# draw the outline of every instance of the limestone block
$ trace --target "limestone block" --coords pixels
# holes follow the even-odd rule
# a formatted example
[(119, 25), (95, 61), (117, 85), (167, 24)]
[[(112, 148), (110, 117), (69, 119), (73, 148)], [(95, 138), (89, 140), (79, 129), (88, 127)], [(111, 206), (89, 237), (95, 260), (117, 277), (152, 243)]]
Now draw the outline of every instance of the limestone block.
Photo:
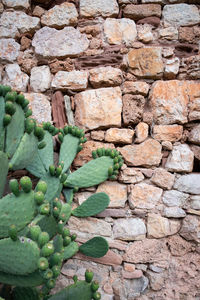
[(111, 128), (107, 130), (105, 134), (105, 141), (107, 142), (118, 143), (127, 144), (131, 144), (133, 140), (134, 130), (130, 129), (126, 129)]
[(149, 84), (145, 83), (147, 82), (137, 81), (125, 81), (122, 87), (122, 90), (124, 94), (131, 94), (135, 95), (139, 94), (143, 96), (147, 96), (149, 89)]
[(190, 132), (188, 137), (188, 141), (195, 144), (200, 145), (200, 125), (196, 125)]
[(119, 9), (118, 5), (116, 0), (95, 0), (97, 1), (89, 0), (80, 0), (80, 15), (84, 17), (95, 17), (99, 16), (106, 17), (114, 17), (118, 15)]
[(15, 9), (20, 8), (28, 9), (30, 6), (30, 0), (19, 0), (21, 1), (17, 0), (2, 0), (2, 2), (5, 6), (15, 8)]
[(115, 86), (121, 85), (123, 79), (122, 72), (120, 69), (111, 67), (112, 66), (107, 66), (109, 67), (103, 67), (91, 69), (89, 72), (89, 80), (93, 88), (95, 88)]
[(145, 238), (146, 232), (146, 227), (144, 223), (141, 219), (137, 218), (130, 218), (126, 219), (118, 219), (114, 221), (113, 230), (113, 234), (115, 239), (125, 240), (129, 241), (134, 240), (141, 240)]
[(144, 123), (145, 122), (140, 122), (136, 127), (135, 129), (136, 135), (135, 143), (140, 143), (144, 141), (148, 136), (149, 131), (149, 127), (148, 124)]
[(162, 199), (164, 204), (169, 207), (174, 207), (174, 206), (178, 207), (182, 207), (186, 204), (189, 197), (189, 194), (183, 193), (179, 191), (173, 190), (169, 190), (171, 191), (164, 191)]
[(168, 141), (173, 142), (178, 141), (182, 138), (183, 130), (183, 126), (179, 125), (155, 125), (153, 128), (153, 138), (159, 141)]
[(139, 40), (144, 43), (147, 43), (152, 42), (154, 37), (153, 36), (152, 29), (151, 31), (151, 26), (147, 24), (143, 24), (145, 25), (139, 25), (141, 26), (137, 27), (138, 33), (138, 40)]
[(183, 223), (180, 231), (180, 235), (185, 239), (189, 241), (194, 241), (198, 243), (200, 242), (200, 220), (199, 216), (189, 215), (188, 215), (184, 218)]
[(8, 39), (0, 39), (0, 61), (3, 62), (14, 62), (17, 58), (19, 54), (20, 46), (14, 39), (10, 38)]
[(165, 207), (163, 211), (163, 216), (170, 218), (184, 218), (186, 215), (185, 211), (182, 208), (178, 207)]
[(52, 88), (61, 90), (65, 91), (69, 89), (73, 91), (81, 91), (86, 89), (88, 84), (88, 72), (86, 71), (77, 71), (75, 70), (70, 72), (62, 71), (57, 72), (54, 77), (51, 84)]
[(177, 28), (173, 27), (165, 27), (167, 28), (160, 29), (159, 32), (160, 38), (168, 40), (177, 40), (178, 38), (178, 32)]
[(31, 69), (30, 83), (30, 86), (33, 92), (43, 92), (50, 88), (51, 80), (51, 74), (49, 66), (45, 66), (46, 65), (42, 66), (34, 67)]
[(191, 173), (193, 174), (184, 175), (177, 179), (173, 187), (179, 191), (187, 193), (196, 194), (200, 194), (200, 174), (196, 173)]
[(166, 65), (165, 67), (164, 74), (165, 78), (170, 79), (174, 79), (178, 73), (179, 71), (180, 61), (178, 57), (176, 57), (172, 59), (166, 61)]
[(143, 115), (145, 103), (145, 99), (144, 97), (140, 95), (135, 95), (127, 94), (123, 96), (123, 121), (125, 125), (129, 125), (136, 124), (140, 121), (141, 121)]
[(14, 25), (5, 26), (1, 25), (0, 28), (0, 38), (14, 38), (19, 35), (19, 33), (17, 27)]
[(129, 4), (131, 5), (127, 5), (124, 9), (124, 16), (127, 17), (131, 18), (134, 20), (138, 20), (144, 18), (153, 16), (160, 17), (161, 15), (161, 5), (157, 4), (139, 4), (135, 5)]
[(134, 184), (140, 182), (144, 179), (144, 176), (140, 170), (135, 168), (124, 168), (126, 169), (122, 169), (120, 173), (119, 178), (118, 178), (120, 182), (126, 183), (130, 183)]
[(175, 177), (175, 175), (162, 168), (156, 168), (154, 172), (152, 178), (151, 176), (151, 181), (161, 188), (170, 190), (172, 187), (174, 183)]
[(18, 64), (7, 64), (5, 70), (5, 74), (3, 80), (3, 84), (11, 86), (12, 88), (13, 89), (19, 92), (26, 92), (29, 80), (29, 76), (21, 71), (21, 70)]

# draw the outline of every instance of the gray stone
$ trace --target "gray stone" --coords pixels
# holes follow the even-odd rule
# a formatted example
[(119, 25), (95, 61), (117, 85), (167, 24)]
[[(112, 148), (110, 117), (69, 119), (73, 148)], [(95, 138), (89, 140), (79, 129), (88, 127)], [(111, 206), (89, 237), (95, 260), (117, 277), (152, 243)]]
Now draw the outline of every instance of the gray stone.
[(192, 152), (187, 144), (179, 144), (181, 145), (174, 146), (172, 151), (169, 156), (166, 163), (165, 168), (173, 172), (192, 172), (193, 168), (194, 157), (194, 153)]
[(166, 65), (165, 67), (164, 74), (165, 78), (170, 79), (174, 79), (178, 73), (179, 71), (180, 61), (178, 57), (176, 57), (166, 61)]
[(26, 9), (30, 7), (30, 0), (2, 0), (2, 2), (5, 6), (15, 8), (15, 9), (18, 8), (24, 8)]
[(36, 17), (32, 17), (21, 11), (4, 11), (1, 17), (0, 21), (0, 25), (5, 26), (10, 26), (14, 24), (21, 34), (22, 33), (31, 33), (40, 28), (40, 19)]
[(39, 93), (26, 93), (25, 96), (29, 101), (30, 102), (29, 106), (32, 110), (33, 114), (32, 115), (37, 121), (38, 123), (47, 122), (49, 121), (50, 122), (52, 121), (51, 112), (51, 107), (49, 99), (49, 97)]
[(65, 94), (64, 98), (66, 113), (69, 126), (70, 125), (74, 126), (75, 124), (73, 112), (71, 108), (71, 104), (70, 97), (66, 95)]
[(194, 194), (200, 194), (200, 174), (196, 173), (191, 173), (193, 174), (184, 175), (177, 179), (174, 185), (174, 188), (182, 192), (184, 192)]
[(174, 182), (175, 176), (175, 175), (168, 172), (164, 169), (160, 168), (157, 168), (154, 172), (152, 177), (151, 180), (154, 183), (158, 186), (162, 188), (170, 190), (172, 187)]
[(49, 89), (51, 81), (51, 74), (49, 66), (45, 66), (46, 65), (42, 66), (34, 67), (31, 69), (30, 83), (30, 86), (33, 92), (43, 92)]
[(80, 0), (80, 15), (84, 17), (94, 17), (98, 16), (109, 17), (113, 17), (118, 15), (119, 9), (118, 5), (116, 0), (95, 0), (97, 1), (89, 0)]
[(126, 219), (118, 219), (114, 221), (113, 232), (114, 238), (117, 239), (130, 241), (137, 240), (141, 240), (145, 238), (146, 232), (146, 227), (143, 221), (144, 220), (142, 220), (138, 218), (130, 218)]
[(130, 280), (124, 280), (125, 291), (127, 299), (128, 300), (134, 299), (142, 294), (147, 288), (149, 283), (149, 279), (147, 277), (143, 276), (140, 278), (138, 278)]
[(167, 28), (160, 29), (159, 33), (160, 37), (160, 38), (168, 40), (177, 40), (178, 38), (178, 32), (177, 28), (173, 27), (165, 27)]
[(184, 218), (183, 223), (180, 231), (180, 235), (184, 238), (189, 241), (194, 241), (198, 243), (200, 242), (200, 216), (188, 215)]
[(200, 22), (200, 16), (198, 11), (198, 7), (194, 5), (185, 4), (181, 3), (182, 4), (166, 5), (164, 6), (162, 14), (164, 22), (166, 25), (169, 24), (175, 26), (189, 26), (197, 24)]
[(188, 136), (188, 141), (195, 144), (200, 145), (200, 125), (196, 125), (190, 132)]
[(52, 88), (61, 90), (65, 90), (64, 91), (69, 89), (73, 91), (81, 91), (86, 89), (88, 84), (88, 72), (86, 71), (77, 71), (75, 70), (70, 72), (62, 71), (57, 72), (53, 79), (51, 84)]
[(51, 9), (45, 12), (41, 18), (41, 21), (42, 25), (52, 27), (58, 28), (62, 28), (69, 25), (76, 25), (77, 21), (78, 15), (75, 5), (72, 3), (65, 2), (60, 5), (56, 5)]
[(183, 207), (186, 203), (187, 199), (188, 201), (189, 195), (184, 193), (183, 193), (179, 191), (173, 190), (169, 190), (171, 191), (164, 191), (162, 199), (164, 204), (170, 207), (176, 206), (179, 207)]
[(150, 284), (150, 288), (154, 291), (158, 291), (162, 289), (165, 285), (165, 281), (164, 274), (159, 274), (148, 270), (147, 273), (148, 279), (149, 277)]
[(89, 42), (86, 36), (82, 34), (76, 29), (72, 27), (66, 27), (61, 30), (57, 30), (54, 28), (44, 27), (37, 31), (33, 39), (32, 44), (35, 48), (36, 54), (49, 58), (57, 57), (58, 58), (63, 58), (69, 56), (76, 56), (84, 52), (89, 46)]
[(200, 210), (200, 196), (198, 195), (194, 195), (196, 196), (191, 196), (190, 201), (191, 199), (190, 205), (192, 209)]
[(10, 64), (6, 66), (5, 71), (5, 75), (3, 79), (3, 84), (11, 86), (13, 89), (19, 92), (26, 92), (29, 80), (29, 76), (21, 71), (21, 70), (18, 64)]
[(182, 208), (178, 207), (165, 207), (163, 211), (163, 216), (170, 218), (182, 218), (186, 216), (186, 214), (184, 210)]
[(0, 38), (14, 38), (18, 35), (19, 35), (18, 29), (17, 29), (15, 25), (3, 26), (4, 25), (0, 26)]
[(19, 54), (20, 46), (14, 39), (8, 38), (10, 39), (0, 39), (0, 61), (3, 62), (14, 62), (17, 58)]

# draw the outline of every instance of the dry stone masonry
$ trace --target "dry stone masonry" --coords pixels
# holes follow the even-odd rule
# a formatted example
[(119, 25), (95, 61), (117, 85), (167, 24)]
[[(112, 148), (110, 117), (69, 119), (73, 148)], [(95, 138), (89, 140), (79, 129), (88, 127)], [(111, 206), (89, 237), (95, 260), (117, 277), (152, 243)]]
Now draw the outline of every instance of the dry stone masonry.
[(64, 265), (56, 290), (67, 285), (75, 274), (82, 278), (86, 268), (92, 269), (101, 286), (102, 300), (152, 300), (156, 299), (169, 300), (175, 299), (200, 300), (200, 103), (200, 0), (50, 0), (0, 0), (0, 82), (24, 93), (30, 103), (34, 116), (39, 122), (50, 121), (60, 128), (66, 123), (79, 126), (84, 129), (88, 140), (74, 162), (74, 169), (92, 159), (90, 152), (98, 147), (115, 148), (121, 152), (125, 161), (117, 181), (107, 181), (97, 187), (78, 191), (75, 196), (76, 201), (75, 205), (81, 204), (89, 196), (96, 192), (106, 192), (111, 200), (108, 208), (97, 216), (82, 220), (72, 216), (69, 223), (70, 230), (74, 233), (78, 233), (79, 242), (83, 243), (89, 238), (99, 235), (106, 237), (110, 246), (108, 253), (101, 259), (91, 259), (79, 253)]

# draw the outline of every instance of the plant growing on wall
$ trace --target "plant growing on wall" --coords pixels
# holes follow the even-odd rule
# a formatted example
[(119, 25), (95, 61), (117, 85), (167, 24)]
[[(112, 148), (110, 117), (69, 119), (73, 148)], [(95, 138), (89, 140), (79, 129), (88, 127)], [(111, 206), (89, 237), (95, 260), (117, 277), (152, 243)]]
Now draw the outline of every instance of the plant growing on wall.
[[(96, 185), (108, 179), (116, 179), (119, 170), (123, 163), (123, 159), (118, 151), (104, 148), (98, 149), (92, 153), (93, 159), (72, 173), (70, 167), (78, 152), (82, 149), (86, 139), (82, 130), (74, 126), (66, 126), (62, 129), (58, 129), (48, 122), (40, 126), (31, 117), (32, 112), (28, 106), (29, 102), (24, 96), (13, 91), (7, 86), (0, 86), (0, 210), (0, 281), (3, 285), (0, 296), (7, 299), (22, 300), (37, 300), (41, 299), (62, 300), (75, 300), (100, 299), (97, 282), (93, 281), (93, 273), (87, 269), (85, 276), (85, 281), (79, 281), (75, 275), (74, 284), (69, 286), (52, 296), (49, 291), (55, 286), (56, 278), (59, 276), (63, 261), (67, 260), (79, 251), (88, 256), (95, 257), (102, 257), (108, 252), (108, 242), (103, 237), (95, 237), (80, 246), (76, 241), (76, 235), (70, 233), (67, 223), (71, 215), (82, 218), (92, 216), (104, 210), (109, 204), (109, 197), (104, 193), (96, 193), (91, 196), (77, 208), (72, 209), (73, 195), (80, 188), (84, 188)], [(24, 176), (18, 181), (15, 177), (9, 181), (10, 194), (5, 195), (5, 187), (8, 176), (12, 176), (13, 170), (25, 169), (37, 179), (37, 183), (34, 188), (30, 177)], [(54, 164), (54, 153), (53, 138), (56, 134), (60, 142), (59, 160), (57, 165)], [(59, 200), (61, 193), (64, 195), (65, 201)], [(13, 287), (8, 289), (7, 285)]]

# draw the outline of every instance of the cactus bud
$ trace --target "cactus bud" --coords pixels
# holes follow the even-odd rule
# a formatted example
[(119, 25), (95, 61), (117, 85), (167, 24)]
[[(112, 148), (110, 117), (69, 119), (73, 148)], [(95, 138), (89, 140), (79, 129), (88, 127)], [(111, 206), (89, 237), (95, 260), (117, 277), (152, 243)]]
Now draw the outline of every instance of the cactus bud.
[(43, 141), (42, 142), (38, 144), (38, 148), (39, 150), (45, 148), (46, 147), (46, 143), (47, 142)]
[(12, 116), (8, 114), (5, 114), (3, 120), (3, 126), (5, 127), (11, 122)]
[(67, 236), (66, 235), (63, 239), (63, 243), (64, 247), (68, 246), (71, 242), (72, 241), (71, 237)]
[(58, 208), (61, 209), (62, 207), (62, 203), (58, 200), (60, 199), (56, 198), (53, 200), (53, 206)]
[(71, 240), (74, 241), (76, 240), (77, 236), (78, 235), (74, 234), (71, 236)]
[(31, 227), (30, 225), (29, 231), (30, 237), (32, 240), (37, 241), (41, 232), (40, 226), (36, 225), (32, 225)]
[(62, 257), (61, 253), (57, 252), (53, 254), (50, 259), (51, 266), (58, 265), (62, 262)]
[(76, 136), (76, 129), (77, 128), (73, 127), (71, 133), (73, 136)]
[(89, 283), (92, 281), (94, 275), (92, 271), (87, 269), (85, 273), (85, 281)]
[(32, 119), (26, 119), (25, 122), (25, 131), (29, 134), (34, 130), (35, 126), (35, 121)]
[(55, 129), (55, 127), (51, 124), (50, 124), (48, 129), (49, 133), (53, 134)]
[(44, 196), (43, 192), (39, 191), (37, 192), (35, 192), (34, 196), (35, 202), (36, 200), (37, 205), (41, 205), (44, 201)]
[(56, 171), (55, 176), (58, 177), (61, 175), (62, 171), (62, 167), (59, 165), (56, 169)]
[(115, 158), (115, 152), (112, 150), (110, 154), (111, 159), (112, 158)]
[(71, 125), (69, 125), (68, 128), (68, 133), (72, 133), (73, 126)]
[(49, 242), (43, 246), (41, 250), (41, 254), (45, 257), (49, 256), (54, 253), (54, 246), (52, 242)]
[(14, 102), (16, 100), (17, 94), (16, 92), (8, 92), (5, 96), (5, 101), (9, 101)]
[(23, 101), (24, 103), (25, 98), (23, 94), (18, 94), (16, 98), (16, 102), (21, 105), (22, 105)]
[(53, 277), (56, 278), (60, 275), (60, 272), (61, 270), (59, 266), (56, 265), (52, 267)]
[(44, 246), (47, 242), (48, 244), (49, 238), (49, 234), (46, 232), (41, 232), (39, 235), (38, 239), (38, 243), (40, 247)]
[(26, 119), (27, 118), (31, 116), (32, 114), (32, 110), (31, 109), (27, 109), (26, 113), (25, 114)]
[(47, 280), (53, 277), (53, 271), (52, 270), (48, 268), (49, 269), (47, 269), (42, 273), (42, 277)]
[(76, 284), (78, 280), (78, 279), (77, 275), (74, 275), (73, 278), (74, 283)]
[(29, 193), (32, 189), (32, 183), (31, 179), (27, 176), (23, 176), (20, 180), (20, 184), (22, 188), (25, 193)]
[(45, 181), (40, 180), (37, 185), (36, 187), (36, 191), (40, 191), (44, 193), (45, 194), (47, 190), (47, 185)]
[(55, 287), (55, 280), (52, 278), (48, 280), (46, 284), (47, 288), (51, 289)]
[(91, 285), (91, 288), (93, 292), (96, 292), (97, 291), (99, 287), (99, 283), (97, 281), (93, 281)]
[(66, 228), (63, 228), (62, 236), (63, 238), (67, 236), (70, 236), (70, 230), (69, 229), (65, 227)]
[(9, 228), (9, 232), (7, 233), (9, 233), (9, 237), (14, 241), (16, 241), (18, 237), (17, 236), (17, 229), (15, 225), (11, 225)]
[(9, 183), (9, 185), (10, 189), (15, 196), (18, 197), (20, 193), (19, 189), (19, 185), (17, 180), (15, 179), (11, 179)]
[(62, 133), (60, 132), (59, 131), (58, 138), (61, 144), (63, 141), (64, 137)]
[(39, 141), (42, 141), (44, 137), (45, 133), (42, 127), (38, 126), (36, 126), (34, 130), (34, 133), (36, 137), (37, 137)]
[(45, 257), (41, 257), (38, 261), (38, 267), (40, 270), (44, 270), (48, 269), (49, 265), (48, 261)]
[(114, 164), (114, 170), (118, 170), (120, 167), (118, 163)]
[(56, 218), (58, 218), (60, 213), (60, 209), (58, 207), (54, 207), (53, 210), (53, 216)]
[(58, 233), (61, 234), (62, 234), (64, 226), (64, 224), (62, 220), (61, 219), (58, 223), (57, 227), (58, 229)]
[(111, 151), (113, 151), (109, 148), (105, 150), (105, 154), (106, 156), (110, 156), (111, 155)]
[(109, 177), (112, 176), (113, 172), (113, 167), (111, 165), (108, 169), (108, 175)]
[(50, 204), (49, 203), (46, 203), (42, 204), (39, 208), (39, 210), (40, 214), (44, 215), (48, 215), (50, 212)]
[(50, 165), (49, 168), (49, 172), (51, 176), (54, 176), (55, 174), (55, 169), (56, 169), (54, 165)]
[(97, 157), (97, 151), (93, 150), (95, 151), (92, 151), (92, 155), (93, 159), (96, 159)]
[(1, 86), (2, 87), (2, 91), (1, 92), (4, 97), (8, 92), (12, 91), (11, 90), (11, 87), (9, 86), (3, 86), (5, 85)]
[(29, 100), (25, 99), (24, 100), (21, 104), (21, 106), (24, 110), (29, 104)]
[(117, 163), (118, 163), (118, 157), (115, 157), (113, 160), (114, 164)]
[(81, 145), (79, 145), (77, 149), (77, 153), (78, 153), (83, 150), (83, 146)]
[(48, 130), (50, 125), (52, 124), (49, 122), (43, 122), (43, 128), (44, 130)]
[(63, 173), (61, 176), (60, 182), (63, 183), (65, 182), (68, 176), (66, 173)]
[(96, 300), (100, 300), (101, 298), (101, 294), (99, 292), (95, 292), (93, 295), (93, 299)]
[(102, 155), (102, 149), (100, 148), (98, 148), (97, 151), (98, 156), (101, 157)]
[(68, 134), (68, 126), (65, 126), (63, 130), (65, 135)]
[(117, 176), (116, 175), (112, 175), (112, 177), (111, 175), (109, 179), (114, 180), (118, 179), (117, 178)]

